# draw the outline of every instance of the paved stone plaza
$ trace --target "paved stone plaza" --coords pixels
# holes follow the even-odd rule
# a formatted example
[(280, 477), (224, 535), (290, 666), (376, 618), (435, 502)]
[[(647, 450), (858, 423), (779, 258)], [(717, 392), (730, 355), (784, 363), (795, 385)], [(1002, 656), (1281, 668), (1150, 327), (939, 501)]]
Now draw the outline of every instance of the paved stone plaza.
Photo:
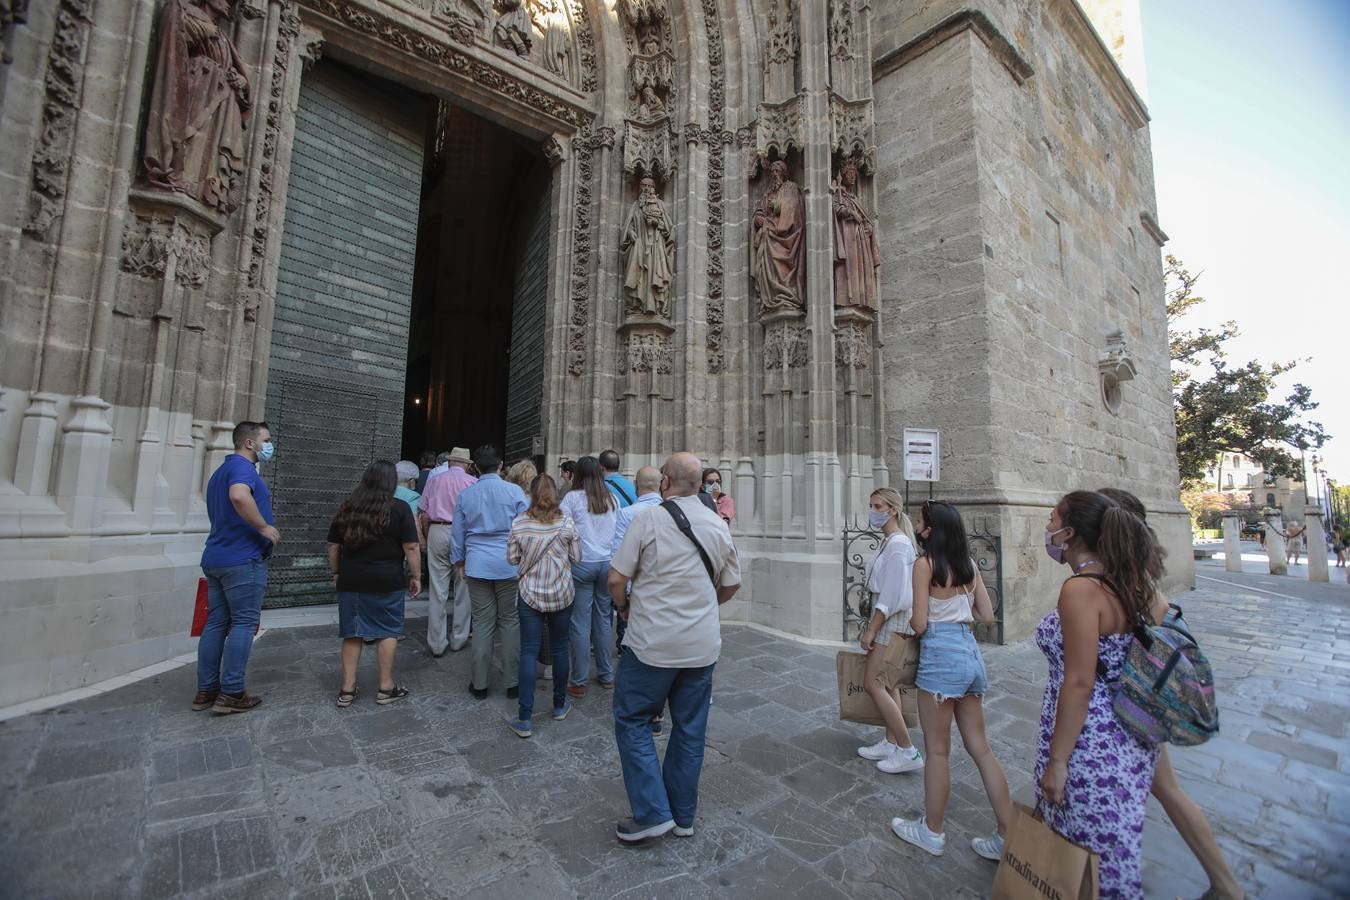
[[(605, 693), (596, 688), (562, 724), (538, 717), (534, 739), (522, 742), (505, 728), (512, 708), (496, 685), (488, 702), (468, 695), (466, 654), (431, 659), (417, 638), (423, 623), (412, 619), (414, 637), (399, 646), (399, 672), (415, 692), (402, 706), (376, 707), (372, 670), (363, 668), (361, 698), (349, 711), (332, 706), (338, 645), (329, 626), (268, 631), (255, 647), (249, 685), (267, 699), (255, 713), (219, 718), (187, 709), (194, 685), (191, 665), (93, 699), (0, 723), (1, 883), (12, 897), (226, 896), (747, 897), (984, 896), (996, 869), (969, 851), (968, 836), (989, 831), (993, 822), (971, 761), (956, 750), (948, 854), (938, 861), (890, 836), (889, 817), (917, 812), (923, 795), (919, 776), (883, 776), (853, 752), (873, 732), (836, 721), (833, 648), (807, 645), (743, 626), (725, 627), (696, 836), (625, 848), (613, 839), (613, 821), (627, 813)], [(1350, 695), (1350, 588), (1249, 574), (1230, 575), (1207, 563), (1199, 567), (1199, 590), (1180, 599), (1217, 668), (1224, 712), (1222, 736), (1202, 747), (1173, 753), (1183, 781), (1209, 813), (1236, 873), (1254, 897), (1337, 897), (1350, 887)], [(1044, 664), (1033, 644), (988, 648), (990, 732), (1017, 796), (1028, 797)], [(1197, 896), (1204, 887), (1202, 873), (1155, 806), (1146, 836), (1146, 886), (1151, 897)]]

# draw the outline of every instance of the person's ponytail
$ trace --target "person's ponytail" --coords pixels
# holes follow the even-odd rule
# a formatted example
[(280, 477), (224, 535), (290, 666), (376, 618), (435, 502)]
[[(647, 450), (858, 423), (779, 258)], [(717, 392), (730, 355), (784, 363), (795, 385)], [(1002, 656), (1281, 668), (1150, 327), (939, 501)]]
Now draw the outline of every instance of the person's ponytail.
[(1121, 601), (1132, 624), (1148, 618), (1163, 572), (1163, 567), (1158, 542), (1143, 520), (1123, 507), (1113, 505), (1105, 510), (1102, 516), (1096, 551), (1107, 574), (1118, 591)]

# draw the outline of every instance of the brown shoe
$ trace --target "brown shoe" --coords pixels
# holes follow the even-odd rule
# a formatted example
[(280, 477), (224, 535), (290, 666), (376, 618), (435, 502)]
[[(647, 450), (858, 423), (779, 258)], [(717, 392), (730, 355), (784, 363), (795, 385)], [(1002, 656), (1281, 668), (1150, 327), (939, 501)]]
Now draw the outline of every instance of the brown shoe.
[(262, 702), (262, 698), (256, 695), (251, 695), (246, 693), (239, 697), (235, 697), (221, 692), (216, 699), (212, 709), (213, 714), (226, 714), (246, 712), (256, 707)]
[(580, 699), (585, 697), (586, 693), (586, 686), (568, 685), (566, 688), (566, 694), (569, 696)]
[(201, 711), (210, 708), (215, 702), (219, 694), (219, 691), (198, 691), (195, 695), (191, 705), (192, 711)]

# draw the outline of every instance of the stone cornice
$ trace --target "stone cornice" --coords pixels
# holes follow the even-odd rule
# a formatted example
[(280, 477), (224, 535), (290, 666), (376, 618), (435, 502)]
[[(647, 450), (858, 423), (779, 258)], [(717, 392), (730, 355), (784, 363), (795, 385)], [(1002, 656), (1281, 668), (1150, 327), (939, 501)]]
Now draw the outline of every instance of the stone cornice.
[(1149, 212), (1145, 211), (1140, 213), (1139, 217), (1141, 225), (1146, 232), (1159, 247), (1164, 246), (1169, 239), (1168, 235), (1162, 230), (1157, 222)]
[(540, 129), (546, 133), (573, 133), (592, 121), (594, 113), (585, 101), (585, 96), (570, 88), (524, 71), (521, 64), (483, 45), (467, 30), (450, 27), (426, 18), (414, 18), (407, 11), (378, 2), (356, 3), (345, 0), (300, 0), (303, 13), (318, 14), (337, 26), (324, 28), (325, 37), (331, 44), (343, 30), (356, 37), (377, 42), (392, 50), (448, 72), (474, 87), (487, 98), (503, 98), (544, 119), (548, 126)]
[(1117, 105), (1128, 124), (1135, 129), (1145, 127), (1150, 119), (1148, 110), (1077, 0), (1053, 0), (1052, 4), (1055, 8), (1066, 34), (1079, 49), (1085, 61), (1094, 71), (1103, 87)]
[(1035, 73), (1033, 67), (982, 11), (965, 9), (948, 17), (901, 46), (879, 57), (873, 62), (872, 75), (874, 83), (969, 29), (982, 41), (994, 56), (1009, 72), (1017, 84), (1022, 84)]

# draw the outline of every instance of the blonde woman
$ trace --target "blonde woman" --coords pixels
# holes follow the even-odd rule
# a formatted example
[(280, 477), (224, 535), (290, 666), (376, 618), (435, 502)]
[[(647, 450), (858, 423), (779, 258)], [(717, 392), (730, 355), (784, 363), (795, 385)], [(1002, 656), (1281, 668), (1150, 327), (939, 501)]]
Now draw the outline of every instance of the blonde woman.
[(528, 459), (523, 459), (509, 466), (504, 476), (505, 480), (519, 486), (528, 496), (531, 492), (531, 486), (538, 473), (534, 463)]
[(901, 712), (899, 695), (895, 685), (885, 684), (881, 679), (883, 660), (889, 649), (893, 655), (899, 647), (891, 648), (892, 642), (917, 640), (909, 623), (913, 604), (912, 573), (916, 558), (913, 526), (902, 508), (901, 497), (895, 489), (887, 487), (875, 490), (870, 497), (869, 524), (883, 532), (883, 541), (868, 573), (866, 584), (874, 598), (872, 615), (860, 639), (861, 647), (868, 652), (865, 670), (866, 689), (886, 722), (886, 731), (880, 742), (857, 749), (860, 757), (875, 761), (879, 771), (894, 774), (918, 770), (924, 767), (923, 754), (914, 746)]

